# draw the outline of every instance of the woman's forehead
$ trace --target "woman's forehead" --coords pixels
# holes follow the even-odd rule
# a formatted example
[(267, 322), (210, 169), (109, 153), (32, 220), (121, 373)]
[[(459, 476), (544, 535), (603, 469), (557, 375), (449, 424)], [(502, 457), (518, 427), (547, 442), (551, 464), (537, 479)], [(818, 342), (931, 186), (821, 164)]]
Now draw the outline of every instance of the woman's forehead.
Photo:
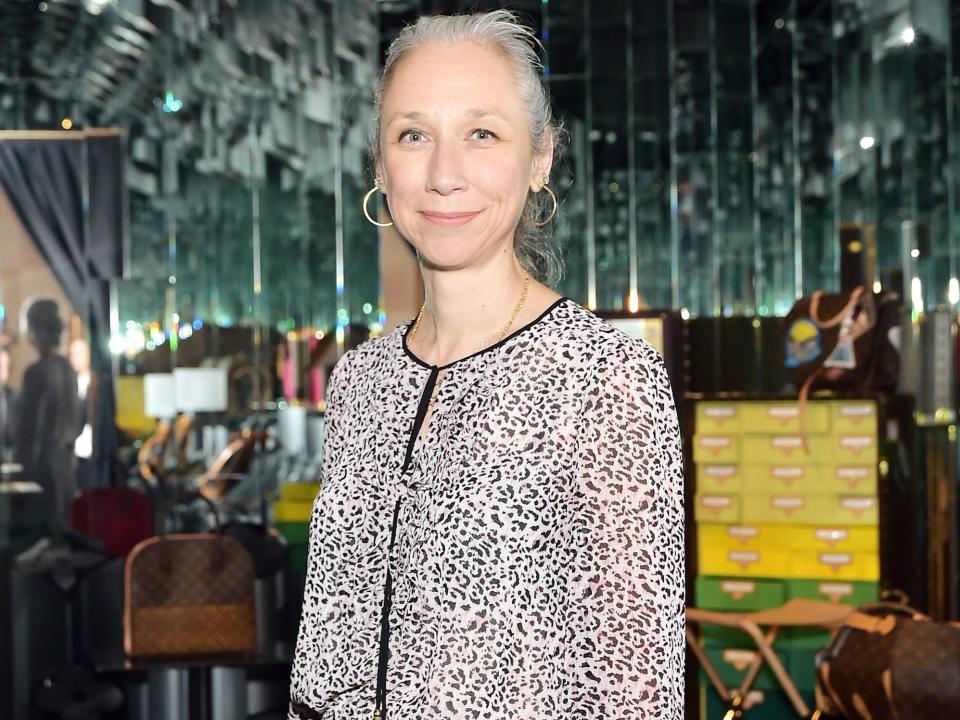
[(462, 41), (454, 43), (429, 43), (410, 52), (394, 68), (384, 93), (382, 121), (385, 125), (396, 120), (424, 120), (435, 114), (456, 115), (479, 119), (497, 117), (513, 121), (523, 112), (523, 105), (515, 75), (507, 59), (500, 53), (471, 41)]

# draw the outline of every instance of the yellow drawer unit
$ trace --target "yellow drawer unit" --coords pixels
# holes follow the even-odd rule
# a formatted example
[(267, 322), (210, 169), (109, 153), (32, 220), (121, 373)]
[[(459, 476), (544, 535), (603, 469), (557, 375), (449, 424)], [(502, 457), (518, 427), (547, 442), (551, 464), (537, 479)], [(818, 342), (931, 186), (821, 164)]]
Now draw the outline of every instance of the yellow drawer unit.
[(825, 506), (825, 496), (819, 495), (787, 494), (774, 493), (760, 494), (743, 494), (741, 515), (743, 524), (797, 524), (816, 523), (822, 516)]
[(793, 551), (789, 565), (790, 577), (826, 580), (877, 580), (879, 576), (879, 557), (877, 553), (861, 552), (841, 552)]
[(275, 520), (279, 522), (310, 522), (313, 508), (313, 500), (278, 500), (273, 507)]
[(798, 402), (744, 402), (742, 413), (743, 417), (742, 424), (744, 434), (797, 434), (804, 432), (811, 434), (827, 434), (830, 430), (830, 409), (825, 403), (808, 403), (805, 409), (802, 424), (800, 406)]
[(831, 417), (831, 430), (832, 434), (875, 435), (877, 431), (878, 415), (876, 402), (869, 400), (840, 400), (829, 402)]
[(800, 464), (743, 464), (743, 491), (747, 493), (767, 493), (812, 494), (825, 492), (825, 476), (830, 466)]
[(781, 535), (786, 546), (794, 550), (808, 550), (828, 552), (878, 552), (879, 542), (878, 532), (875, 527), (863, 526), (788, 525), (781, 527)]
[(723, 547), (733, 549), (765, 549), (769, 548), (790, 549), (789, 539), (780, 526), (771, 525), (738, 525), (707, 523), (697, 523), (698, 546), (702, 549), (708, 547)]
[(281, 499), (285, 501), (301, 502), (306, 501), (312, 503), (320, 491), (320, 483), (310, 482), (297, 482), (281, 484), (280, 491)]
[(825, 469), (825, 479), (824, 488), (826, 492), (841, 494), (876, 495), (878, 490), (877, 483), (877, 466), (874, 464), (866, 465), (838, 464)]
[(818, 522), (842, 525), (877, 526), (879, 522), (878, 501), (875, 496), (841, 495), (839, 496), (827, 496), (826, 512)]
[(833, 445), (829, 435), (806, 435), (806, 450), (804, 444), (804, 435), (757, 435), (745, 435), (743, 439), (742, 457), (750, 463), (780, 465), (817, 465), (833, 463)]
[(723, 464), (738, 463), (740, 459), (740, 436), (731, 434), (723, 435), (707, 435), (695, 434), (694, 439), (694, 461), (699, 464)]
[(699, 523), (738, 523), (740, 519), (741, 507), (741, 496), (737, 494), (698, 493), (695, 500), (695, 520)]
[(766, 548), (762, 549), (746, 549), (726, 547), (702, 547), (699, 551), (700, 566), (698, 571), (702, 575), (716, 575), (742, 577), (761, 577), (772, 578), (783, 577), (784, 570), (790, 566), (790, 551)]
[(729, 493), (742, 491), (744, 484), (744, 467), (739, 465), (698, 465), (696, 470), (697, 476), (697, 491), (708, 493)]
[(831, 449), (834, 462), (840, 465), (874, 465), (878, 462), (879, 456), (878, 440), (875, 433), (859, 434), (844, 433), (833, 436)]
[(709, 402), (698, 402), (696, 406), (696, 425), (695, 429), (698, 434), (716, 434), (723, 435), (740, 433), (742, 429), (741, 417), (743, 402)]

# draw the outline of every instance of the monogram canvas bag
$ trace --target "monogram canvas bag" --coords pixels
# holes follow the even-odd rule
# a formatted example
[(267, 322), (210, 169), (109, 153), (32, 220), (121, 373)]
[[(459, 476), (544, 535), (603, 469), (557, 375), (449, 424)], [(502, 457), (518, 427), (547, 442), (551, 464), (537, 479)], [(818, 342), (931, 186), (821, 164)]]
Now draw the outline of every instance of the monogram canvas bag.
[(209, 533), (161, 535), (142, 541), (130, 552), (125, 569), (124, 648), (128, 656), (141, 657), (214, 655), (251, 652), (255, 649), (254, 564), (249, 553), (239, 541), (222, 533), (215, 507), (210, 503), (215, 518), (216, 532)]

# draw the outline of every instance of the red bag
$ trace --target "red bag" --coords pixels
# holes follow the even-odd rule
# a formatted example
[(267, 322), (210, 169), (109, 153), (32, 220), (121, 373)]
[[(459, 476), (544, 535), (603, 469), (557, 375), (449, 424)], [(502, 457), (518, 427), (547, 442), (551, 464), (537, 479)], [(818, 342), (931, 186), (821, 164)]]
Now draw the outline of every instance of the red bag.
[(79, 494), (72, 502), (70, 516), (72, 530), (100, 539), (104, 545), (104, 553), (114, 556), (125, 558), (133, 548), (141, 541), (154, 536), (154, 515), (152, 503), (146, 495), (128, 487), (94, 488)]

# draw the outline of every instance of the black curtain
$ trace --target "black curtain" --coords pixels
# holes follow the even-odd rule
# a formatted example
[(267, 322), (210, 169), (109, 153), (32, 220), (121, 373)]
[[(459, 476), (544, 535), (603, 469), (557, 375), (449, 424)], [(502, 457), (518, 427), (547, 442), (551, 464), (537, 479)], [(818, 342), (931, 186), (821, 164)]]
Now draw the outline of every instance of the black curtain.
[(104, 486), (110, 483), (112, 463), (118, 447), (115, 413), (116, 403), (109, 348), (110, 326), (110, 280), (122, 275), (123, 201), (123, 138), (117, 134), (63, 133), (52, 140), (49, 134), (40, 139), (0, 138), (0, 185), (37, 249), (51, 269), (77, 313), (84, 318), (90, 332), (91, 370), (95, 380), (93, 416), (90, 420), (94, 433), (92, 464), (95, 484)]

